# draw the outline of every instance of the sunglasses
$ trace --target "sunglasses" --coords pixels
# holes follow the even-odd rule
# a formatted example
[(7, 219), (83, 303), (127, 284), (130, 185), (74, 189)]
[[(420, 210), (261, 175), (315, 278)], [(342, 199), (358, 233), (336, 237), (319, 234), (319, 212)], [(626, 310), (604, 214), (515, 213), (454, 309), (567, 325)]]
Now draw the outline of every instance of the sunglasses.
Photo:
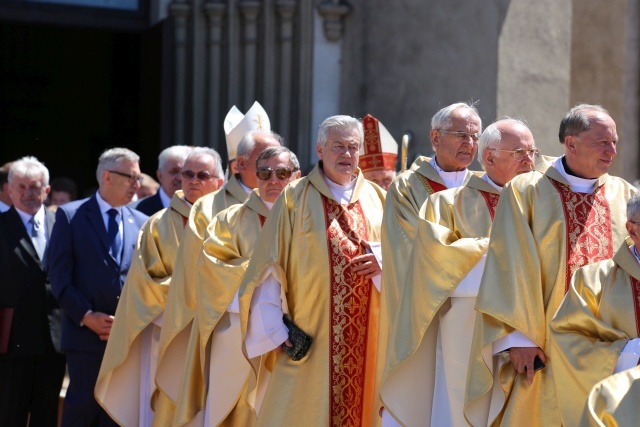
[(215, 177), (209, 173), (205, 171), (201, 171), (197, 173), (194, 172), (189, 170), (185, 170), (187, 171), (182, 171), (181, 174), (182, 178), (189, 180), (196, 178), (200, 181), (206, 181), (211, 179)]
[(293, 170), (285, 167), (273, 169), (268, 167), (261, 167), (256, 169), (256, 173), (257, 177), (261, 180), (266, 181), (270, 179), (272, 175), (272, 172), (274, 172), (276, 177), (280, 180), (285, 180), (290, 178), (293, 172), (298, 170)]

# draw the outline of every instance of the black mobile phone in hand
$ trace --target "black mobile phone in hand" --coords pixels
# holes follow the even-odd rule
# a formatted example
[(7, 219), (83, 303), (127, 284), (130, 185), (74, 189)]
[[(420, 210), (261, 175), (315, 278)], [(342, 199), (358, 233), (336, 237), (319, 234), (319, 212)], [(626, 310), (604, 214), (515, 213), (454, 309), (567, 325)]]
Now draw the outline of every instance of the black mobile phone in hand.
[(545, 367), (545, 365), (544, 363), (537, 355), (534, 360), (534, 372), (536, 372), (541, 369)]

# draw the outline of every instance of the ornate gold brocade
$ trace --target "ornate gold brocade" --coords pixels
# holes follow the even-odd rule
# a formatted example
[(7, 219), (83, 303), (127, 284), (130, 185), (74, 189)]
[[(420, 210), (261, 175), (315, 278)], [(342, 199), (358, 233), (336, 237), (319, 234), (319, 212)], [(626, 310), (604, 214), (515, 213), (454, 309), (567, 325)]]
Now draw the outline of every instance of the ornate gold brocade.
[(567, 255), (565, 293), (568, 291), (571, 278), (576, 270), (585, 265), (611, 258), (613, 254), (610, 219), (611, 215), (610, 209), (604, 193), (604, 186), (600, 186), (591, 194), (573, 192), (570, 187), (555, 180), (551, 180), (562, 199), (565, 218), (567, 226)]
[(358, 201), (345, 207), (323, 196), (323, 200), (327, 229), (327, 237), (330, 254), (331, 288), (332, 296), (331, 329), (332, 337), (330, 349), (331, 426), (362, 426), (364, 396), (365, 370), (369, 313), (369, 306), (372, 282), (363, 276), (353, 273), (351, 259), (356, 256), (365, 254), (364, 242), (369, 238), (363, 211)]

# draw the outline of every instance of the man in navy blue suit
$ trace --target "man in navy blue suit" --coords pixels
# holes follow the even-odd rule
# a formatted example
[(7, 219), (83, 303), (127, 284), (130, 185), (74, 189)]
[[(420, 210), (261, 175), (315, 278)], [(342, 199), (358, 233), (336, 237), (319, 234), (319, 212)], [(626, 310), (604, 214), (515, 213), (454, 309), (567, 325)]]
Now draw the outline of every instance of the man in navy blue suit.
[(64, 404), (62, 426), (116, 425), (94, 399), (94, 388), (123, 284), (131, 263), (131, 259), (139, 230), (148, 216), (127, 206), (140, 185), (141, 177), (138, 154), (124, 148), (115, 148), (105, 151), (100, 157), (96, 173), (100, 188), (96, 194), (86, 199), (70, 203), (58, 208), (49, 246), (49, 273), (53, 291), (64, 313), (62, 328), (62, 349), (66, 352), (70, 381)]

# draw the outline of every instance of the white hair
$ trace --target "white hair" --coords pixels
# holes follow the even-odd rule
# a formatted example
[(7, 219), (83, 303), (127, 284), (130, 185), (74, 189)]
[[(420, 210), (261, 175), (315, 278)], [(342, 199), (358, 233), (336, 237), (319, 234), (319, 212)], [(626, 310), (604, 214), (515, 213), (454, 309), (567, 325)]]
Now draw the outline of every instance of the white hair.
[(627, 221), (640, 221), (640, 193), (636, 193), (631, 197), (627, 203)]
[(197, 147), (193, 148), (185, 160), (185, 165), (189, 159), (193, 157), (197, 157), (203, 155), (208, 155), (214, 158), (215, 164), (213, 170), (213, 175), (217, 178), (224, 178), (224, 172), (222, 166), (222, 162), (221, 157), (217, 151), (211, 148), (207, 147)]
[(530, 129), (524, 120), (508, 117), (504, 117), (489, 125), (484, 131), (483, 131), (478, 141), (477, 158), (484, 170), (485, 166), (483, 156), (485, 150), (499, 147), (502, 136), (502, 132), (499, 127), (500, 124), (506, 123), (510, 123), (524, 126), (525, 128)]
[(273, 137), (280, 145), (284, 145), (283, 139), (280, 135), (276, 133), (271, 131), (257, 130), (253, 130), (248, 132), (244, 134), (239, 143), (236, 152), (236, 157), (242, 156), (245, 157), (250, 157), (256, 145), (255, 137), (258, 136)]
[(335, 128), (343, 130), (357, 130), (359, 134), (359, 146), (362, 146), (364, 139), (364, 133), (361, 121), (353, 117), (346, 115), (336, 115), (328, 118), (323, 121), (319, 128), (317, 140), (317, 145), (325, 146), (327, 141), (330, 130)]
[(184, 161), (189, 154), (193, 147), (182, 145), (174, 145), (176, 146), (171, 146), (165, 149), (159, 154), (158, 159), (158, 169), (164, 173), (167, 162), (172, 159), (178, 159)]
[(132, 151), (126, 148), (113, 148), (105, 151), (100, 155), (96, 175), (99, 184), (101, 183), (103, 172), (111, 169), (117, 166), (122, 161), (139, 162), (139, 156)]
[(15, 177), (23, 177), (34, 178), (39, 177), (43, 187), (49, 186), (49, 172), (45, 165), (36, 158), (32, 156), (26, 156), (14, 162), (9, 169), (8, 178), (8, 182), (10, 185)]
[(443, 108), (434, 114), (431, 120), (431, 130), (442, 130), (451, 126), (452, 125), (451, 118), (454, 112), (460, 109), (467, 109), (472, 111), (478, 118), (480, 122), (480, 130), (482, 130), (482, 121), (477, 110), (475, 106), (475, 102), (458, 102)]

